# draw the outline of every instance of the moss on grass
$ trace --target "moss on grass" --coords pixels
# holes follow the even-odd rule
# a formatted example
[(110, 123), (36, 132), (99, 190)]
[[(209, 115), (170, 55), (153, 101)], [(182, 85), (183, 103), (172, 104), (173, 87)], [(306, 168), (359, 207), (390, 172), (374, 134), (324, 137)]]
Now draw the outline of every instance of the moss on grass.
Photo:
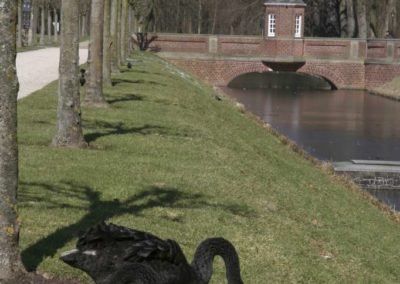
[[(49, 147), (55, 128), (57, 98), (55, 82), (33, 95), (19, 102), (20, 180), (19, 207), (23, 222), (21, 234), (22, 257), (27, 267), (65, 278), (76, 278), (90, 282), (80, 271), (72, 269), (58, 260), (60, 252), (73, 248), (78, 232), (103, 220), (151, 232), (161, 237), (174, 239), (179, 242), (190, 260), (200, 240), (213, 236), (222, 236), (232, 241), (238, 250), (245, 283), (288, 283), (292, 282), (321, 283), (395, 283), (400, 281), (399, 261), (400, 235), (399, 225), (356, 190), (350, 190), (306, 159), (282, 144), (281, 140), (239, 111), (226, 99), (219, 101), (214, 98), (214, 91), (155, 56), (143, 52), (133, 55), (136, 61), (132, 70), (125, 69), (114, 80), (114, 87), (104, 90), (111, 107), (107, 109), (83, 109), (84, 134), (91, 146), (89, 150), (57, 149)], [(224, 283), (224, 268), (218, 260), (212, 283)]]

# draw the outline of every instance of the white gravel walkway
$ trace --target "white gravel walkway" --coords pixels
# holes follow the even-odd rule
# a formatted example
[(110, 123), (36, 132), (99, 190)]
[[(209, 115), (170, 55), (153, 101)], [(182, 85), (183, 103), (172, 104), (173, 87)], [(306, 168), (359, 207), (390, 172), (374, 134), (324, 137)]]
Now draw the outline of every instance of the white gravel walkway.
[[(42, 88), (51, 82), (58, 79), (59, 74), (58, 73), (60, 50), (59, 48), (47, 48), (43, 49), (18, 53), (16, 61), (18, 78), (19, 79), (20, 87), (18, 95), (18, 100), (29, 95), (35, 91)], [(83, 48), (79, 50), (80, 58), (80, 64), (87, 62), (88, 50)]]

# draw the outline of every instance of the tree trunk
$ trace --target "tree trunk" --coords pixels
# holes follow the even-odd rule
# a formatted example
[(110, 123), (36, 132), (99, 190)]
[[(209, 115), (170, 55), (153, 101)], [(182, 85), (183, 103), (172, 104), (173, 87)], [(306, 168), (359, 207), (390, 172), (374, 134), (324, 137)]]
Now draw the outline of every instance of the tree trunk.
[(396, 9), (395, 4), (395, 0), (388, 0), (387, 8), (386, 12), (387, 18), (387, 23), (386, 32), (390, 33), (386, 36), (393, 36), (395, 31), (395, 13)]
[(58, 12), (56, 8), (55, 7), (53, 12), (54, 14), (54, 42), (57, 43), (58, 41), (58, 31), (59, 23), (58, 16)]
[(127, 39), (128, 49), (128, 53), (131, 53), (133, 49), (131, 38), (133, 31), (132, 25), (133, 19), (133, 13), (132, 6), (130, 5), (128, 5), (128, 24)]
[(215, 4), (214, 14), (213, 18), (213, 22), (212, 27), (211, 34), (214, 34), (215, 32), (216, 23), (217, 19), (218, 3), (218, 1), (216, 1)]
[(86, 16), (84, 13), (81, 18), (81, 36), (83, 39), (86, 35)]
[(367, 12), (365, 0), (360, 0), (356, 1), (356, 8), (358, 33), (358, 37), (360, 38), (364, 38), (364, 39), (368, 37), (368, 29), (367, 20), (366, 18)]
[(105, 0), (104, 7), (104, 18), (103, 45), (103, 84), (107, 86), (111, 86), (111, 45), (110, 30), (111, 8), (111, 0)]
[(202, 24), (202, 3), (201, 1), (203, 0), (198, 0), (198, 34), (201, 34)]
[(16, 36), (17, 12), (17, 1), (13, 0), (0, 0), (0, 76), (0, 284), (3, 280), (10, 279), (22, 267), (19, 256), (18, 245), (19, 226), (17, 216), (18, 161), (17, 132), (17, 103), (18, 83), (16, 71)]
[(87, 143), (84, 140), (81, 125), (81, 113), (80, 104), (79, 81), (78, 77), (79, 75), (79, 0), (62, 0), (61, 17), (61, 24), (62, 28), (60, 38), (61, 42), (60, 55), (59, 78), (59, 96), (57, 118), (57, 131), (52, 144), (57, 147), (86, 147)]
[(121, 61), (122, 61), (121, 56), (121, 26), (122, 20), (121, 22), (122, 8), (122, 0), (114, 0), (118, 2), (117, 21), (117, 39), (116, 43), (117, 49), (117, 60), (118, 67), (119, 69), (122, 64)]
[(121, 65), (125, 64), (127, 49), (127, 20), (128, 4), (128, 0), (122, 0), (122, 4), (121, 9), (122, 7), (121, 14), (121, 26), (120, 49), (120, 53)]
[(17, 46), (18, 48), (22, 47), (22, 30), (23, 32), (22, 23), (22, 0), (18, 0), (18, 31)]
[(37, 43), (37, 33), (38, 15), (38, 8), (35, 0), (33, 0), (32, 3), (31, 22), (30, 36), (28, 42), (29, 40), (28, 44), (31, 46), (32, 45), (36, 45)]
[(353, 0), (346, 0), (346, 11), (347, 19), (346, 17), (347, 23), (347, 34), (349, 38), (354, 37), (355, 33), (355, 29), (356, 25), (354, 10), (354, 4)]
[(47, 8), (47, 28), (48, 42), (51, 43), (52, 41), (52, 23), (51, 10), (49, 6)]
[(89, 67), (89, 75), (87, 79), (86, 92), (85, 100), (84, 101), (85, 105), (93, 106), (98, 107), (104, 107), (109, 106), (103, 96), (103, 36), (104, 6), (104, 0), (92, 0), (91, 7), (90, 41), (90, 61), (88, 61)]
[(117, 43), (118, 39), (118, 28), (117, 23), (118, 23), (117, 19), (118, 11), (118, 1), (116, 0), (112, 0), (111, 3), (111, 18), (110, 29), (111, 45), (110, 43), (111, 49), (111, 72), (114, 73), (119, 73), (118, 54), (118, 47)]
[(45, 13), (44, 6), (42, 6), (41, 9), (40, 16), (41, 14), (41, 18), (40, 33), (41, 31), (40, 36), (40, 42), (39, 40), (40, 45), (44, 45), (45, 41), (44, 43), (45, 29)]

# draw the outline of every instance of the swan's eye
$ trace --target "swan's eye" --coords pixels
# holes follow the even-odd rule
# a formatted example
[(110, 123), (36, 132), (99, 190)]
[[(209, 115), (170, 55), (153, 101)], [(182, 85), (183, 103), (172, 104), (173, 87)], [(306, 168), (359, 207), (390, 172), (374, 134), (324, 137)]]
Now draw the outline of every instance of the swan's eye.
[(94, 256), (98, 255), (97, 254), (96, 250), (87, 250), (82, 253), (85, 255)]

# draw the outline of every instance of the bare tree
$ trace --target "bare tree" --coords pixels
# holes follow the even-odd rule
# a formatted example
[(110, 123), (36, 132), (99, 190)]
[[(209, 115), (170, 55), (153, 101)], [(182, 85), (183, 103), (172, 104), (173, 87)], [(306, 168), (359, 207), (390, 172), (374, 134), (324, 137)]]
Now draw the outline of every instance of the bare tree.
[(44, 45), (45, 42), (44, 38), (45, 34), (45, 12), (44, 3), (43, 1), (40, 7), (40, 17), (41, 21), (40, 24), (40, 39), (39, 41), (40, 45)]
[(22, 25), (22, 0), (18, 0), (18, 32), (17, 43), (17, 47), (22, 47), (22, 30), (23, 32)]
[(118, 43), (118, 19), (117, 21), (118, 13), (119, 1), (117, 0), (112, 0), (111, 3), (111, 15), (110, 32), (111, 44), (110, 42), (111, 50), (111, 72), (114, 73), (118, 73), (119, 69), (118, 46), (117, 41)]
[(89, 66), (89, 74), (86, 87), (86, 94), (84, 102), (86, 105), (98, 107), (104, 107), (109, 106), (103, 96), (103, 36), (104, 8), (104, 0), (92, 0), (91, 13), (90, 38), (89, 50), (90, 54), (90, 58), (88, 62)]
[(17, 207), (18, 167), (17, 126), (17, 103), (18, 83), (16, 71), (16, 34), (17, 10), (18, 2), (14, 0), (0, 0), (0, 76), (0, 284), (5, 280), (10, 279), (21, 267), (18, 246), (19, 225), (17, 219)]
[(128, 10), (128, 0), (122, 0), (121, 10), (121, 14), (120, 16), (121, 20), (120, 31), (121, 36), (120, 37), (120, 54), (121, 64), (125, 64), (124, 63), (126, 59), (127, 47), (127, 30)]
[(111, 12), (111, 0), (105, 0), (104, 7), (104, 24), (103, 29), (104, 27), (103, 36), (103, 84), (106, 85), (111, 85), (111, 43), (112, 45), (110, 34)]
[(62, 0), (61, 15), (61, 26), (62, 26), (60, 38), (61, 42), (59, 76), (59, 96), (57, 118), (57, 131), (52, 144), (58, 147), (86, 147), (87, 143), (84, 140), (81, 125), (81, 116), (80, 101), (79, 82), (78, 78), (79, 72), (79, 0)]

